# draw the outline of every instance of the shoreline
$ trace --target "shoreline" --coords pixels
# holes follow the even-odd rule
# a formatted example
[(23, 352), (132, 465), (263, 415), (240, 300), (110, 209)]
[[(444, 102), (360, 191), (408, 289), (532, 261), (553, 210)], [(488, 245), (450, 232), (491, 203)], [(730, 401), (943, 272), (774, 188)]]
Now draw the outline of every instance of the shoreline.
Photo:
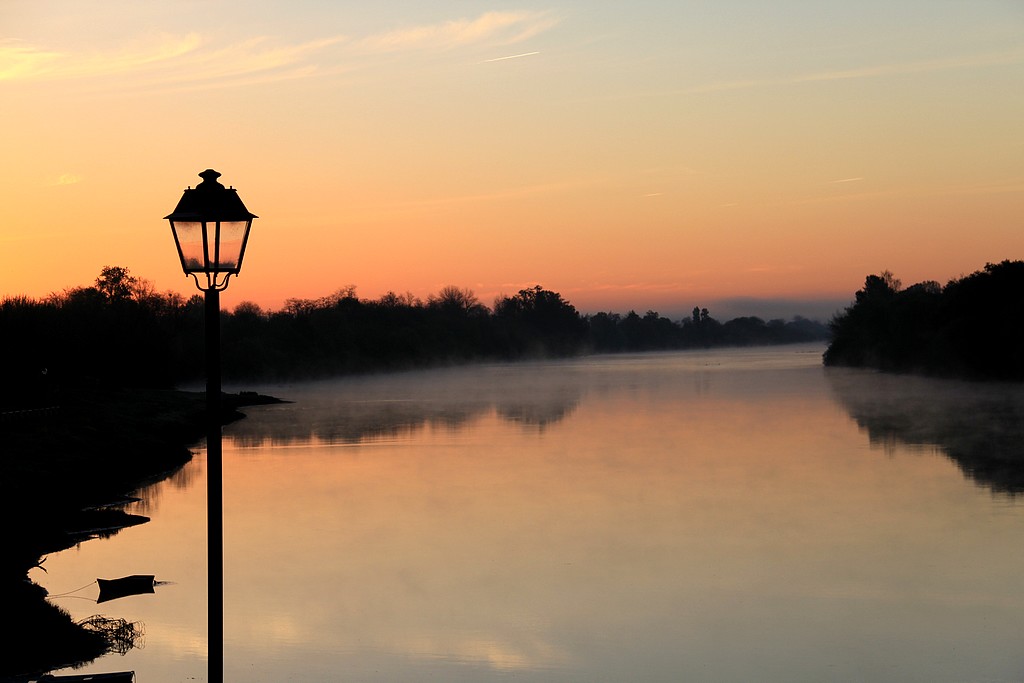
[[(5, 416), (0, 426), (4, 447), (0, 459), (0, 513), (7, 522), (4, 553), (0, 557), (0, 601), (19, 628), (4, 639), (4, 649), (12, 654), (0, 662), (0, 683), (28, 680), (26, 676), (90, 661), (107, 652), (107, 639), (72, 622), (67, 613), (46, 601), (46, 591), (28, 578), (28, 572), (37, 566), (45, 571), (45, 557), (93, 538), (117, 533), (121, 528), (148, 522), (148, 518), (124, 512), (123, 505), (141, 486), (164, 479), (193, 459), (192, 447), (206, 436), (206, 392), (171, 390), (127, 390), (93, 389), (61, 392), (59, 404), (44, 410)], [(283, 401), (251, 392), (223, 395), (223, 425), (245, 417), (240, 408)]]

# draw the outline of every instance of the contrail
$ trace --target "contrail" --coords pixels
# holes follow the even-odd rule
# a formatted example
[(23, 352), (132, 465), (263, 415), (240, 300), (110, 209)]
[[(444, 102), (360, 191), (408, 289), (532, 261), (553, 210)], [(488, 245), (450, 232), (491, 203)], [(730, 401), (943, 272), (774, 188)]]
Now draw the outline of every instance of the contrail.
[(512, 59), (539, 54), (539, 51), (531, 52), (501, 57), (484, 60), (481, 63), (493, 62)]

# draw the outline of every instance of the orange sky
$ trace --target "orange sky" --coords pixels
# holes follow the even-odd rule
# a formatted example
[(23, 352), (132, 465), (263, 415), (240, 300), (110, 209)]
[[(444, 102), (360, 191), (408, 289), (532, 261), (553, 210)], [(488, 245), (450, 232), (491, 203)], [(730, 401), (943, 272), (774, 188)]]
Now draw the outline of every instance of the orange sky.
[(599, 8), (578, 0), (490, 5), (473, 2), (350, 2), (160, 3), (0, 2), (0, 103), (3, 111), (0, 220), (0, 294), (40, 295), (93, 281), (103, 265), (122, 265), (162, 290), (195, 291), (179, 268), (164, 217), (203, 168), (216, 168), (258, 218), (242, 272), (222, 298), (228, 308), (246, 299), (276, 309), (289, 297), (317, 298), (351, 284), (364, 299), (392, 290), (425, 298), (448, 284), (473, 290), (484, 303), (536, 283), (559, 292), (583, 311), (652, 309), (671, 314), (730, 297), (849, 300), (867, 274), (889, 269), (906, 284), (928, 279), (944, 282), (999, 260), (1024, 258), (1024, 6), (1015, 1), (715, 2), (642, 0)]

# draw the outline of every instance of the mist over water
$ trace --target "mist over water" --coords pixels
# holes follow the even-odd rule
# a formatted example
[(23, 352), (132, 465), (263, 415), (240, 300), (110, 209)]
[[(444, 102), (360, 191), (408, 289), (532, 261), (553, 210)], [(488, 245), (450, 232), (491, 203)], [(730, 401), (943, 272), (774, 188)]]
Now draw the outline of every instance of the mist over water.
[[(499, 364), (254, 388), (293, 402), (247, 409), (249, 417), (225, 429), (226, 655), (228, 681), (491, 681), (710, 681), (1019, 680), (1024, 668), (1018, 640), (1024, 626), (1024, 510), (1018, 498), (1020, 392), (1013, 387), (932, 381), (821, 368), (821, 346), (596, 357), (509, 365)], [(153, 522), (48, 559), (48, 575), (35, 577), (54, 593), (99, 576), (145, 572), (170, 583), (155, 592), (103, 604), (105, 613), (146, 623), (146, 648), (96, 662), (91, 671), (135, 669), (140, 683), (205, 678), (205, 482), (202, 454), (176, 478), (143, 491)], [(77, 616), (99, 611), (95, 603), (60, 602)], [(993, 454), (1000, 467), (977, 464), (982, 454)]]

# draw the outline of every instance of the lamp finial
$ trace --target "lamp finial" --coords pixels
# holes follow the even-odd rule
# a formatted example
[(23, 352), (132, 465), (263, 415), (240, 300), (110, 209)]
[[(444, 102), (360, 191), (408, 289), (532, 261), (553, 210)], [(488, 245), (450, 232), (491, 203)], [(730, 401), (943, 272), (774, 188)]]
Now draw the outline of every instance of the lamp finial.
[(207, 169), (197, 175), (203, 179), (203, 184), (209, 183), (212, 185), (220, 185), (217, 180), (222, 174), (212, 169)]

